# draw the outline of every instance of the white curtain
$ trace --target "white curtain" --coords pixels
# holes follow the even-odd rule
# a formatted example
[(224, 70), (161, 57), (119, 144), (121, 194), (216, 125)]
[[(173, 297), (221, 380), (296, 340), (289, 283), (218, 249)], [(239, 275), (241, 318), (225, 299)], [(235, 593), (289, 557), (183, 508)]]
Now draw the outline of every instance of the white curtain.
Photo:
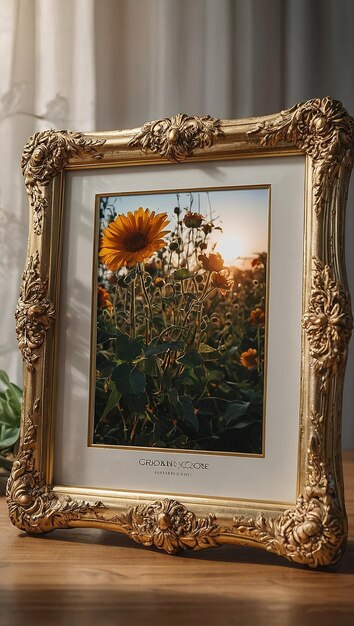
[[(183, 111), (193, 114), (209, 114), (222, 118), (249, 116), (275, 112), (309, 98), (329, 95), (342, 100), (349, 112), (354, 113), (354, 0), (0, 0), (0, 367), (7, 370), (13, 380), (21, 381), (21, 362), (17, 350), (13, 318), (26, 251), (27, 231), (27, 202), (19, 166), (20, 155), (28, 136), (37, 130), (53, 127), (77, 130), (97, 130), (139, 126), (146, 121)], [(344, 407), (344, 445), (354, 448), (354, 386), (349, 383), (354, 374), (354, 345), (350, 352)], [(354, 293), (354, 250), (348, 238), (347, 259), (352, 293)], [(354, 234), (353, 183), (349, 197), (347, 237)]]

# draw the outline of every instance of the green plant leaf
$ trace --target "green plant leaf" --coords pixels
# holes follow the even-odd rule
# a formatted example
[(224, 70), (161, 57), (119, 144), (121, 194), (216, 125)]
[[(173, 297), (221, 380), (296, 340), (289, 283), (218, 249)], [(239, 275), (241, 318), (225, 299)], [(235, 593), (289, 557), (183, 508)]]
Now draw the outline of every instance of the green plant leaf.
[(132, 371), (131, 378), (132, 393), (137, 395), (142, 393), (145, 391), (146, 383), (146, 379), (145, 374), (136, 368)]
[(197, 376), (192, 368), (188, 368), (183, 371), (180, 377), (180, 382), (185, 385), (189, 385), (188, 386), (197, 384), (201, 382), (199, 378)]
[(248, 419), (250, 420), (243, 420), (235, 424), (230, 426), (229, 428), (234, 429), (240, 429), (244, 428), (248, 426), (252, 423), (252, 420)]
[(145, 374), (154, 378), (155, 376), (155, 379), (158, 375), (158, 371), (155, 354), (145, 359), (144, 364), (144, 366)]
[(170, 388), (168, 392), (168, 397), (170, 402), (172, 406), (175, 410), (179, 418), (191, 425), (196, 432), (199, 428), (199, 423), (195, 412), (193, 403), (190, 397), (186, 395), (179, 396), (177, 390), (174, 388)]
[[(6, 389), (11, 384), (9, 378), (7, 374), (4, 370), (0, 370), (0, 381)], [(0, 390), (1, 392), (1, 388)]]
[(112, 373), (112, 379), (118, 392), (122, 394), (132, 394), (137, 395), (145, 391), (146, 383), (146, 379), (145, 374), (135, 367), (128, 363), (124, 363), (117, 366)]
[(171, 403), (173, 407), (177, 408), (178, 406), (178, 400), (179, 402), (177, 390), (173, 387), (168, 390), (168, 398)]
[(183, 349), (184, 345), (183, 342), (179, 342), (164, 342), (155, 346), (150, 346), (144, 347), (144, 352), (146, 359), (153, 355), (158, 355), (163, 353), (168, 350), (175, 351)]
[(224, 375), (222, 371), (214, 369), (215, 370), (211, 370), (208, 375), (208, 383), (219, 383), (224, 380)]
[(193, 368), (198, 366), (202, 364), (203, 363), (203, 359), (199, 352), (195, 350), (190, 350), (192, 351), (187, 352), (177, 360), (177, 362), (184, 365), (185, 367), (189, 367)]
[(122, 394), (121, 393), (117, 391), (116, 387), (114, 386), (108, 398), (107, 403), (104, 410), (102, 414), (102, 418), (105, 418), (113, 409), (117, 404), (121, 398)]
[(117, 364), (115, 361), (112, 361), (106, 360), (101, 367), (97, 368), (102, 376), (103, 377), (107, 378), (111, 375), (112, 371)]
[(160, 332), (165, 329), (165, 325), (163, 317), (160, 315), (154, 315), (152, 319), (153, 326)]
[(196, 415), (193, 403), (190, 397), (185, 395), (179, 397), (179, 403), (181, 407), (180, 416), (189, 424), (193, 427), (196, 432), (199, 428), (199, 423)]
[(0, 422), (0, 450), (5, 450), (11, 448), (17, 441), (19, 436), (20, 428), (18, 427), (8, 427), (4, 428)]
[(225, 413), (225, 420), (227, 424), (228, 424), (234, 420), (236, 420), (245, 415), (247, 412), (251, 403), (250, 402), (236, 401), (229, 404)]
[(129, 410), (134, 413), (137, 413), (141, 415), (145, 415), (146, 407), (148, 403), (148, 398), (145, 393), (135, 394), (125, 394), (125, 399), (128, 405)]
[(220, 357), (220, 353), (214, 348), (213, 348), (207, 344), (201, 343), (199, 347), (199, 351), (204, 359), (206, 360), (217, 359)]
[(22, 393), (21, 389), (14, 384), (10, 382), (8, 375), (4, 371), (0, 370), (0, 389), (3, 388), (0, 392), (0, 449), (4, 450), (13, 447), (19, 437), (21, 412)]
[(142, 341), (138, 339), (131, 339), (127, 334), (122, 334), (117, 338), (116, 343), (116, 354), (117, 358), (121, 360), (130, 362), (137, 358), (141, 354), (142, 348)]
[(116, 328), (109, 322), (104, 322), (100, 320), (97, 325), (97, 344), (102, 344), (115, 338), (120, 336), (122, 333), (116, 330)]
[(186, 268), (182, 268), (180, 269), (175, 271), (173, 275), (173, 278), (176, 280), (184, 280), (188, 279), (192, 277), (192, 273)]

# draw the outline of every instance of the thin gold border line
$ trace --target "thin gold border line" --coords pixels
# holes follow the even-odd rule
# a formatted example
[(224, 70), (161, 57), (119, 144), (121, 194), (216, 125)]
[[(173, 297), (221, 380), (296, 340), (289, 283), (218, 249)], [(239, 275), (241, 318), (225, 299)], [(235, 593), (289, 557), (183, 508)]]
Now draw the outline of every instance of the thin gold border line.
[[(300, 149), (294, 147), (293, 149), (275, 150), (270, 149), (261, 153), (257, 152), (251, 152), (241, 151), (236, 154), (230, 150), (230, 153), (219, 155), (216, 153), (206, 156), (196, 156), (190, 155), (185, 163), (202, 163), (216, 161), (234, 161), (247, 159), (273, 158), (282, 157), (305, 156), (306, 152)], [(141, 157), (136, 159), (120, 161), (104, 161), (88, 163), (68, 163), (64, 166), (65, 171), (71, 171), (87, 169), (103, 169), (127, 167), (143, 167), (147, 165), (180, 165), (179, 162), (173, 161), (160, 157), (153, 157), (149, 158)]]
[(206, 499), (208, 502), (208, 506), (216, 506), (222, 501), (225, 508), (238, 504), (237, 509), (248, 508), (248, 504), (259, 503), (271, 507), (285, 507), (294, 506), (296, 499), (283, 501), (264, 500), (260, 501), (254, 498), (241, 498), (221, 496), (213, 496), (197, 494), (189, 494), (166, 491), (155, 491), (115, 489), (98, 488), (63, 485), (54, 485), (52, 491), (70, 494), (85, 494), (85, 497), (89, 496), (95, 499), (105, 500), (105, 498), (121, 500), (121, 494), (128, 499), (135, 500), (140, 500), (144, 498), (151, 499), (156, 496), (163, 498), (168, 498), (172, 497), (192, 499), (195, 505), (203, 506)]
[[(302, 249), (302, 289), (301, 318), (306, 310), (306, 295), (308, 271), (307, 273), (308, 258), (311, 254), (308, 249), (308, 237), (311, 230), (312, 206), (308, 191), (310, 158), (305, 154), (304, 172), (303, 209), (303, 226)], [(300, 364), (300, 397), (298, 421), (298, 434), (297, 468), (296, 491), (297, 497), (302, 491), (304, 479), (302, 475), (302, 464), (303, 456), (302, 451), (303, 447), (305, 410), (305, 395), (302, 391), (307, 383), (304, 374), (306, 366), (305, 361), (305, 352), (304, 348), (305, 340), (305, 332), (300, 328), (301, 355)]]
[[(94, 236), (93, 247), (92, 282), (91, 315), (91, 338), (90, 365), (89, 414), (88, 418), (89, 424), (87, 436), (87, 446), (96, 448), (134, 451), (138, 450), (169, 454), (187, 454), (214, 456), (228, 456), (246, 458), (265, 458), (266, 415), (268, 368), (268, 357), (269, 305), (270, 256), (271, 220), (271, 184), (262, 184), (258, 185), (242, 185), (235, 186), (194, 188), (125, 192), (114, 192), (95, 194)], [(97, 262), (98, 246), (99, 202), (101, 197), (110, 197), (149, 195), (159, 195), (179, 193), (219, 191), (232, 191), (253, 190), (256, 189), (268, 189), (267, 226), (267, 261), (266, 284), (266, 320), (264, 350), (265, 354), (265, 372), (263, 386), (262, 446), (262, 454), (249, 453), (179, 449), (150, 447), (97, 444), (93, 443), (95, 386), (96, 382), (95, 373), (96, 369), (94, 356), (97, 346), (97, 303), (95, 299), (97, 290)]]

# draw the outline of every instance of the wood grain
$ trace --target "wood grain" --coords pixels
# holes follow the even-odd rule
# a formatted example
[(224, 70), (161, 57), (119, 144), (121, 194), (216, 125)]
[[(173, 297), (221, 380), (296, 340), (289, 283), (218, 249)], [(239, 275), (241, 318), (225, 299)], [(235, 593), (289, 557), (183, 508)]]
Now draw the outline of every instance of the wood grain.
[(291, 564), (277, 557), (255, 549), (224, 546), (215, 550), (172, 557), (152, 549), (143, 549), (121, 536), (111, 532), (88, 529), (59, 530), (43, 537), (31, 537), (20, 532), (9, 523), (4, 497), (0, 498), (0, 626), (34, 625), (59, 626), (68, 624), (76, 626), (111, 626), (151, 624), (155, 626), (193, 625), (214, 626), (253, 625), (310, 626), (353, 626), (354, 616), (354, 452), (345, 452), (344, 462), (347, 507), (349, 519), (349, 545), (346, 553), (337, 567), (329, 570), (311, 570)]

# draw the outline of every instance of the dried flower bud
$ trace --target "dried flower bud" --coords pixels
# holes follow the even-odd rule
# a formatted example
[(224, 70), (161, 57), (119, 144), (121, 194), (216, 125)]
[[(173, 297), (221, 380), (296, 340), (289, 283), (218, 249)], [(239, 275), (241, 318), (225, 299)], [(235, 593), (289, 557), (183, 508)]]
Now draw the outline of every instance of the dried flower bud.
[(200, 227), (203, 221), (204, 217), (199, 213), (195, 213), (191, 211), (188, 211), (183, 219), (184, 224), (189, 228), (196, 228)]

